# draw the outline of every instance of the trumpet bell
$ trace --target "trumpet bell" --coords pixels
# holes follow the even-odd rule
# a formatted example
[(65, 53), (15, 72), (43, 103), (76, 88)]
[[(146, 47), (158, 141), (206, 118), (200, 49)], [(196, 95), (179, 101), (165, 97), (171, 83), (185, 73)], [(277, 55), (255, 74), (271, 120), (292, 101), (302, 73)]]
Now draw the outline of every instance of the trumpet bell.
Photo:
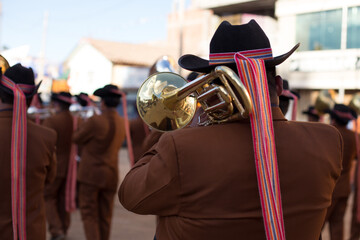
[(194, 96), (190, 95), (179, 101), (175, 100), (171, 102), (171, 99), (177, 91), (180, 88), (187, 84), (186, 80), (177, 74), (169, 72), (161, 72), (150, 76), (142, 85), (139, 89), (137, 96), (137, 106), (140, 117), (151, 127), (163, 132), (179, 129), (185, 127), (192, 119), (196, 110), (197, 101)]
[(315, 102), (315, 109), (320, 113), (318, 114), (322, 115), (326, 113), (334, 107), (335, 103), (331, 94), (329, 90), (321, 90)]
[(349, 104), (349, 107), (353, 110), (359, 115), (360, 113), (360, 93), (356, 93), (352, 99), (351, 100)]

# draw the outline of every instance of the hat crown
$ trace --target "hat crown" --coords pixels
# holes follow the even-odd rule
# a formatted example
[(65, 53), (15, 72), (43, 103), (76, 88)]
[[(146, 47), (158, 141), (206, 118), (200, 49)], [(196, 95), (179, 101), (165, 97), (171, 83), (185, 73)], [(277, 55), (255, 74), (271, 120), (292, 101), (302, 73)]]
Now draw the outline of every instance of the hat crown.
[(4, 76), (5, 76), (12, 80), (14, 83), (19, 84), (35, 85), (34, 74), (33, 69), (24, 67), (19, 63), (15, 65), (11, 67), (10, 67), (5, 71)]
[(271, 48), (269, 40), (265, 33), (257, 23), (255, 20), (251, 20), (249, 23), (240, 25), (231, 25), (228, 21), (223, 21), (219, 26), (212, 38), (210, 44), (210, 53), (217, 53), (236, 52), (248, 50), (260, 49), (267, 48)]

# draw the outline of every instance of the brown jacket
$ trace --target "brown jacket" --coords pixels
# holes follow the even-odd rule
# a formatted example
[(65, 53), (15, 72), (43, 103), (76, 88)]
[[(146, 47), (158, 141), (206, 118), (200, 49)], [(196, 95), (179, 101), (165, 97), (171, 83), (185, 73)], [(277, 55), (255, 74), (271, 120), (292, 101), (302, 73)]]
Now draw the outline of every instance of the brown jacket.
[(334, 198), (343, 197), (347, 197), (350, 193), (350, 172), (352, 164), (352, 161), (355, 160), (357, 154), (355, 133), (344, 126), (342, 127), (336, 127), (339, 131), (342, 136), (344, 144), (343, 159), (342, 167), (343, 167), (339, 180), (337, 181), (333, 196)]
[(134, 161), (137, 162), (143, 154), (144, 153), (143, 144), (146, 137), (145, 124), (141, 118), (137, 116), (137, 118), (131, 120), (130, 123), (130, 131), (132, 144), (134, 157)]
[(81, 182), (97, 186), (97, 187), (116, 190), (118, 181), (118, 153), (125, 139), (125, 130), (124, 119), (118, 115), (117, 111), (109, 111), (100, 115), (96, 115), (87, 120), (74, 134), (73, 139), (77, 144), (82, 145), (81, 161), (80, 161), (78, 173), (78, 180)]
[[(26, 181), (26, 204), (27, 240), (45, 240), (46, 234), (46, 227), (44, 201), (43, 195), (44, 193), (44, 186), (46, 182), (51, 182), (55, 178), (56, 170), (56, 160), (55, 153), (56, 133), (52, 130), (38, 125), (31, 121), (27, 122), (27, 151), (26, 170), (27, 174)], [(13, 239), (11, 201), (11, 144), (12, 114), (11, 110), (4, 112), (0, 112), (0, 147), (1, 151), (0, 170), (0, 203), (0, 239)]]
[(44, 120), (43, 125), (50, 128), (55, 130), (58, 136), (56, 145), (57, 147), (56, 153), (57, 161), (57, 172), (56, 177), (66, 178), (67, 174), (69, 161), (72, 141), (73, 127), (73, 119), (70, 111), (62, 111), (53, 116), (50, 117)]
[[(128, 173), (121, 185), (119, 193), (120, 202), (129, 210), (141, 214), (154, 214), (160, 216), (156, 232), (157, 238), (162, 240), (189, 239), (205, 240), (232, 239), (264, 240), (265, 236), (258, 190), (250, 125), (248, 121), (243, 121), (205, 127), (188, 128), (163, 134), (159, 141)], [(319, 239), (327, 208), (330, 204), (333, 191), (341, 170), (342, 148), (342, 139), (339, 132), (334, 127), (320, 123), (292, 122), (285, 119), (279, 108), (274, 108), (273, 113), (275, 138), (279, 169), (286, 237), (292, 240), (314, 240)]]

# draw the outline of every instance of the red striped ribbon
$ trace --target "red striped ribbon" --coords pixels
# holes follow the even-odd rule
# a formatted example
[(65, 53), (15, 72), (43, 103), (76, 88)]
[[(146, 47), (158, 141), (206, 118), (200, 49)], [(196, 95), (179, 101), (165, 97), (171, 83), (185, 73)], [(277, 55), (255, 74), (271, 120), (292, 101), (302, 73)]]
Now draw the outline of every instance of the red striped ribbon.
[[(209, 55), (209, 65), (214, 65), (225, 64), (235, 62), (234, 57), (234, 56), (237, 52), (230, 52), (226, 53), (213, 53)], [(260, 49), (241, 51), (239, 52), (238, 53), (248, 58), (263, 59), (271, 59), (273, 58), (272, 53), (272, 49), (270, 48), (262, 48), (264, 49)]]
[(26, 98), (24, 93), (31, 93), (36, 87), (32, 85), (20, 84), (15, 84), (12, 80), (3, 75), (0, 83), (13, 91), (14, 97), (13, 110), (12, 129), (11, 152), (11, 175), (12, 217), (13, 239), (16, 240), (26, 240), (26, 160), (27, 138)]
[[(76, 182), (77, 164), (76, 160), (77, 150), (77, 145), (73, 143), (71, 146), (71, 148), (69, 162), (67, 176), (65, 190), (65, 210), (68, 212), (72, 212), (76, 210)], [(77, 129), (78, 125), (78, 117), (74, 116), (73, 119), (73, 131), (74, 133)]]
[(269, 240), (285, 240), (285, 233), (281, 199), (280, 185), (278, 171), (273, 124), (270, 99), (268, 89), (264, 59), (258, 59), (248, 58), (239, 52), (235, 54), (234, 58), (236, 62), (239, 76), (249, 92), (254, 107), (250, 117), (254, 150), (255, 163), (256, 167), (259, 192), (265, 229), (266, 237)]

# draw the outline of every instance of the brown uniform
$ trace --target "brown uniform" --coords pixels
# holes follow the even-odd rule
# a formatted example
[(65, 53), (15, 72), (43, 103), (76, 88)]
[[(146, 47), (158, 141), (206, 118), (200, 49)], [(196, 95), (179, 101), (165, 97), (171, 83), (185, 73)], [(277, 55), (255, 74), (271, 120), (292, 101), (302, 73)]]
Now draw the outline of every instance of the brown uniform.
[(109, 111), (99, 115), (94, 116), (86, 121), (74, 134), (74, 140), (77, 144), (82, 145), (82, 150), (81, 161), (79, 165), (78, 180), (80, 183), (79, 196), (80, 208), (86, 236), (88, 240), (92, 239), (97, 240), (105, 240), (109, 239), (113, 205), (114, 196), (117, 190), (119, 174), (118, 171), (118, 153), (125, 139), (125, 126), (123, 118), (120, 117), (116, 111)]
[(344, 144), (343, 159), (342, 165), (343, 169), (342, 170), (341, 175), (336, 184), (331, 205), (328, 209), (326, 219), (329, 223), (331, 240), (343, 240), (344, 217), (347, 204), (348, 197), (350, 193), (350, 171), (352, 162), (356, 156), (356, 146), (355, 133), (352, 131), (347, 129), (346, 126), (337, 127), (337, 128), (342, 136)]
[[(138, 161), (122, 182), (119, 193), (120, 201), (126, 209), (141, 214), (154, 214), (160, 217), (156, 232), (157, 239), (167, 240), (184, 239), (210, 240), (227, 239), (241, 239), (264, 240), (265, 235), (255, 167), (250, 124), (247, 120), (246, 121), (203, 127), (189, 128), (163, 134), (158, 143)], [(334, 127), (318, 123), (292, 122), (285, 119), (279, 108), (273, 108), (274, 131), (279, 170), (286, 238), (293, 240), (312, 240), (319, 239), (327, 208), (330, 206), (332, 193), (341, 171), (342, 147), (342, 139), (340, 134)]]
[[(54, 180), (56, 172), (56, 160), (55, 153), (56, 133), (52, 130), (38, 125), (31, 121), (27, 122), (27, 148), (26, 171), (26, 220), (27, 226), (26, 228), (28, 240), (45, 240), (46, 236), (45, 206), (44, 201), (44, 187), (46, 182), (48, 183)], [(11, 201), (11, 149), (12, 111), (0, 112), (0, 144), (1, 148), (0, 175), (0, 200), (1, 204), (0, 209), (0, 239), (13, 239)]]
[(130, 131), (132, 144), (134, 157), (134, 162), (137, 162), (143, 154), (144, 153), (143, 144), (147, 134), (146, 135), (145, 126), (143, 120), (139, 117), (136, 118), (131, 120), (130, 123)]
[(66, 234), (70, 224), (70, 214), (65, 209), (65, 188), (72, 141), (73, 127), (73, 119), (70, 111), (62, 111), (44, 120), (43, 125), (55, 130), (57, 133), (57, 140), (56, 144), (57, 148), (56, 152), (57, 162), (57, 170), (55, 182), (47, 185), (45, 190), (46, 212), (47, 219), (49, 226), (49, 230), (52, 236), (56, 236), (62, 234)]

